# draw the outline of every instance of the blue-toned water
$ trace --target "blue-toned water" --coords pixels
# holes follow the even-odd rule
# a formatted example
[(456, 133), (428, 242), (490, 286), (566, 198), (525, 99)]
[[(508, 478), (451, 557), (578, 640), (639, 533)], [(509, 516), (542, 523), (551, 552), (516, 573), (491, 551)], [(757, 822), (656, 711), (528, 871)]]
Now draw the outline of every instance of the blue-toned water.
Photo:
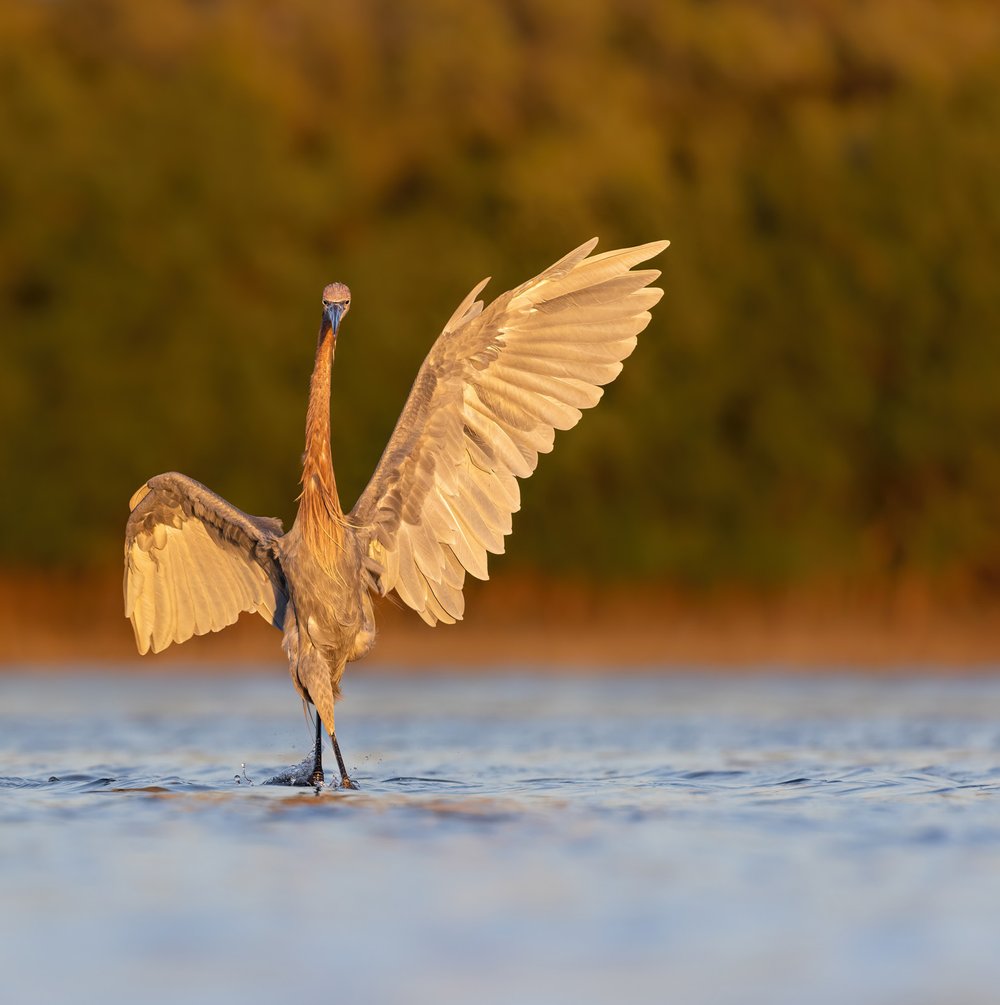
[(299, 790), (250, 784), (277, 772), (305, 755), (311, 736), (283, 670), (248, 676), (106, 674), (92, 667), (75, 673), (0, 676), (0, 999), (36, 1003), (456, 1003), (651, 1003), (976, 1005), (1000, 1001), (1000, 680), (696, 675), (575, 677), (498, 673), (468, 679), (352, 675), (338, 710), (338, 737), (361, 792)]

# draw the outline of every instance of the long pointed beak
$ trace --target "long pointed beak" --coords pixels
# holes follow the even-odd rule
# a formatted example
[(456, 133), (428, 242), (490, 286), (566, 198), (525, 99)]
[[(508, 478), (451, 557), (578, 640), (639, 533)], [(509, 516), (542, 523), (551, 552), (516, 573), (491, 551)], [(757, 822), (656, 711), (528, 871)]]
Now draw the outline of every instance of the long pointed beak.
[(340, 323), (342, 318), (346, 312), (346, 306), (342, 303), (332, 303), (324, 305), (324, 313), (331, 326), (334, 335), (337, 335)]

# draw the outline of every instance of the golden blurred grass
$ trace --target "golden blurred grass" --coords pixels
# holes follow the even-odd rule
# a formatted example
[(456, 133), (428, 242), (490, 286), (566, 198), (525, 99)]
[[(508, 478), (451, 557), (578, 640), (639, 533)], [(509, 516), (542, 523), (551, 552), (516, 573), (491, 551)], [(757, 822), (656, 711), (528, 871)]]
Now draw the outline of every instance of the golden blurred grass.
[[(719, 590), (697, 596), (653, 586), (596, 586), (589, 582), (509, 576), (495, 582), (471, 584), (466, 621), (430, 629), (404, 607), (383, 601), (378, 608), (379, 641), (369, 658), (351, 668), (352, 674), (389, 669), (400, 672), (468, 672), (505, 666), (548, 672), (587, 669), (603, 672), (663, 672), (719, 668), (752, 671), (945, 672), (992, 671), (1000, 667), (1000, 602), (912, 581), (861, 593), (825, 583), (774, 592)], [(119, 664), (128, 672), (181, 672), (211, 664), (217, 669), (285, 673), (279, 634), (255, 616), (244, 615), (236, 626), (141, 659), (136, 654), (130, 626), (121, 613), (120, 579), (106, 576), (40, 575), (0, 579), (0, 668), (42, 668), (92, 663)]]

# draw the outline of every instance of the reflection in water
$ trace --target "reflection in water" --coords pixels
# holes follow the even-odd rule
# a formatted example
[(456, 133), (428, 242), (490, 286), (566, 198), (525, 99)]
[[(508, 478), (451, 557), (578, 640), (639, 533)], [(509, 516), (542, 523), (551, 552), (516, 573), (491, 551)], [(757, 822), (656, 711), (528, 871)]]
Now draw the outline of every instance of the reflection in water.
[(809, 1003), (990, 1002), (998, 982), (996, 904), (1000, 902), (1000, 681), (685, 677), (408, 679), (354, 677), (349, 683), (338, 732), (361, 791), (263, 786), (302, 745), (308, 726), (288, 703), (283, 678), (134, 677), (82, 673), (68, 676), (0, 677), (0, 884), (0, 973), (13, 1001), (273, 1002), (316, 993), (356, 1002), (558, 1002)]

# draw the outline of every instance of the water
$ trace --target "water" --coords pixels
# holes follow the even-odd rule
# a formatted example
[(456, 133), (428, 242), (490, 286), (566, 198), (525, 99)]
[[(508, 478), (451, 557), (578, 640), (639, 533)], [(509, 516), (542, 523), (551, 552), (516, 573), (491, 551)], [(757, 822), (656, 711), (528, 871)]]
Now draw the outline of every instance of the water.
[(1000, 679), (892, 679), (743, 677), (716, 675), (551, 677), (501, 673), (470, 679), (352, 675), (339, 710), (338, 737), (361, 792), (295, 790), (247, 783), (279, 772), (307, 752), (311, 734), (282, 671), (247, 677), (110, 675), (94, 667), (71, 674), (0, 677), (0, 994), (4, 1001), (126, 1003), (335, 1001), (353, 1003), (675, 1003), (713, 1005), (994, 1003), (1000, 989)]

